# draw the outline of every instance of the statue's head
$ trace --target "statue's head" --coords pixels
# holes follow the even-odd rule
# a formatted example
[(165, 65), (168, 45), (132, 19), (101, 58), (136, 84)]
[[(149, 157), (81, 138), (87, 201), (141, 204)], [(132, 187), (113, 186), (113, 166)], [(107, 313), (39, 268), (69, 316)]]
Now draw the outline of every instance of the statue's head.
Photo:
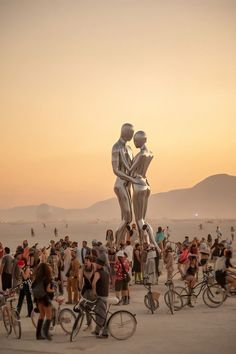
[(135, 133), (134, 138), (134, 143), (136, 148), (140, 148), (146, 143), (147, 139), (146, 133), (143, 131), (139, 131)]
[(122, 125), (121, 130), (121, 138), (125, 140), (126, 141), (130, 141), (133, 137), (134, 132), (134, 128), (132, 124), (126, 123)]

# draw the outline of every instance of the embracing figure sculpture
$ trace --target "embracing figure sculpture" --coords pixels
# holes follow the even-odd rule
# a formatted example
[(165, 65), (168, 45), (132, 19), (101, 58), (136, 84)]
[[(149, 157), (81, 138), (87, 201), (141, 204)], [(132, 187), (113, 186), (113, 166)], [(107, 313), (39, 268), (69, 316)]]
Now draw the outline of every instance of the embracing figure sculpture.
[(146, 221), (145, 219), (150, 191), (150, 187), (147, 180), (146, 175), (147, 170), (153, 157), (152, 153), (147, 149), (146, 142), (147, 138), (145, 133), (142, 131), (137, 132), (134, 136), (134, 143), (137, 148), (140, 148), (140, 152), (133, 158), (132, 150), (126, 143), (133, 138), (134, 128), (132, 124), (127, 123), (122, 126), (120, 139), (115, 143), (112, 149), (112, 165), (114, 174), (117, 176), (114, 187), (114, 190), (117, 196), (121, 211), (121, 222), (116, 232), (116, 244), (118, 245), (125, 240), (126, 226), (132, 222), (132, 210), (131, 183), (133, 187), (133, 204), (134, 214), (140, 237), (141, 242), (143, 242), (145, 229), (147, 233), (150, 243), (156, 244), (152, 228)]

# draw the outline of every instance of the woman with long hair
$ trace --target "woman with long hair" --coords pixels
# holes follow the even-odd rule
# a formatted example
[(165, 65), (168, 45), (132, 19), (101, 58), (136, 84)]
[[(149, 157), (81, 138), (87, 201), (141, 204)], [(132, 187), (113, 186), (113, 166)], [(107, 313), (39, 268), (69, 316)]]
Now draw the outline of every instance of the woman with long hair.
[[(36, 270), (35, 279), (32, 285), (32, 288), (36, 303), (40, 313), (39, 318), (37, 325), (36, 332), (36, 339), (40, 340), (41, 339), (45, 339), (51, 340), (51, 337), (49, 333), (49, 330), (52, 317), (52, 305), (51, 301), (53, 298), (55, 289), (53, 287), (52, 274), (51, 269), (47, 263), (40, 263)], [(43, 337), (41, 332), (43, 328)]]

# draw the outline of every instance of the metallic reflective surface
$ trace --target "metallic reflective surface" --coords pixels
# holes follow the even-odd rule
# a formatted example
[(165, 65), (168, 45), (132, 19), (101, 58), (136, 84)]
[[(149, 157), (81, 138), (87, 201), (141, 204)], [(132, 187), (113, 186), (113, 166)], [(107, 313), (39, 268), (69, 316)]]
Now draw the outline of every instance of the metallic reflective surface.
[(145, 219), (147, 210), (149, 195), (150, 197), (151, 192), (150, 187), (146, 175), (148, 168), (153, 158), (152, 152), (147, 148), (146, 144), (147, 138), (145, 132), (141, 131), (137, 131), (134, 136), (134, 145), (141, 150), (138, 153), (134, 158), (130, 170), (131, 176), (135, 177), (135, 180), (139, 179), (140, 183), (133, 183), (133, 206), (135, 219), (138, 229), (140, 236), (141, 242), (145, 241), (144, 240), (144, 233), (146, 229), (149, 238), (149, 242), (157, 246), (155, 240), (152, 227)]
[(112, 166), (114, 174), (117, 176), (114, 187), (114, 190), (118, 199), (121, 211), (121, 218), (122, 220), (116, 232), (116, 243), (119, 244), (124, 240), (126, 225), (132, 221), (131, 195), (130, 190), (132, 178), (129, 175), (129, 170), (131, 166), (133, 157), (132, 151), (130, 147), (126, 143), (132, 139), (134, 132), (134, 127), (130, 124), (127, 123), (122, 126), (120, 139), (115, 143), (112, 149)]
[(132, 205), (131, 192), (130, 188), (132, 183), (133, 189), (133, 203), (134, 215), (142, 243), (144, 239), (144, 231), (148, 234), (150, 243), (156, 244), (152, 228), (145, 220), (149, 195), (150, 197), (150, 187), (147, 180), (146, 175), (147, 170), (153, 158), (153, 154), (148, 149), (146, 145), (147, 138), (145, 132), (141, 131), (134, 134), (134, 143), (136, 147), (140, 149), (137, 155), (133, 158), (132, 150), (126, 143), (132, 139), (134, 132), (134, 128), (131, 124), (127, 123), (122, 126), (120, 139), (115, 143), (112, 149), (112, 165), (114, 174), (117, 176), (115, 183), (114, 188), (121, 210), (121, 218), (122, 220), (116, 232), (116, 244), (118, 245), (125, 240), (126, 226), (132, 222)]

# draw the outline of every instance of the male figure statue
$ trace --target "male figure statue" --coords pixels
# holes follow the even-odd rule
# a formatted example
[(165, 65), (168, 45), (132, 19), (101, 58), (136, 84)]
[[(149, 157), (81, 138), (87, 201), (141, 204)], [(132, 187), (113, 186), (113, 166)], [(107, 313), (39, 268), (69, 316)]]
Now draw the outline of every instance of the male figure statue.
[(135, 183), (135, 179), (130, 176), (129, 170), (131, 166), (133, 157), (131, 148), (125, 144), (132, 139), (134, 132), (134, 128), (132, 124), (127, 123), (122, 125), (120, 139), (115, 143), (112, 149), (112, 166), (114, 174), (117, 176), (114, 187), (114, 190), (117, 196), (121, 211), (121, 216), (122, 220), (116, 232), (116, 244), (119, 245), (124, 239), (126, 229), (126, 225), (132, 221), (132, 215), (131, 198), (130, 187), (132, 182)]

